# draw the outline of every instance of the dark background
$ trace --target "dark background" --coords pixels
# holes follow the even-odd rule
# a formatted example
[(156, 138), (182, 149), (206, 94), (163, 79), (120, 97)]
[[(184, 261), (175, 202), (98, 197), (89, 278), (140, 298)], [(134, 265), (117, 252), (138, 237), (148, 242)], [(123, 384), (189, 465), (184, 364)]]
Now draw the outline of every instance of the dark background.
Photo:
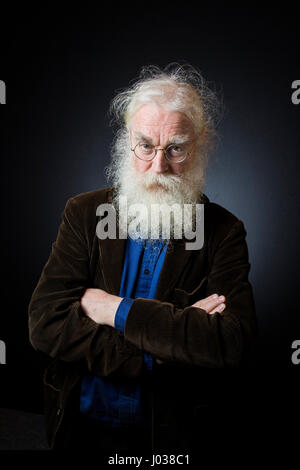
[(257, 396), (262, 409), (272, 401), (272, 411), (286, 410), (287, 402), (294, 403), (293, 413), (297, 411), (296, 390), (300, 367), (291, 363), (291, 341), (300, 338), (299, 301), (299, 137), (300, 106), (291, 102), (291, 83), (300, 78), (300, 61), (299, 18), (295, 10), (296, 3), (234, 6), (220, 2), (211, 7), (201, 3), (196, 7), (187, 3), (163, 7), (157, 3), (113, 5), (109, 11), (100, 8), (63, 11), (54, 7), (17, 8), (13, 11), (2, 11), (0, 79), (7, 83), (7, 104), (0, 107), (1, 128), (2, 202), (2, 273), (0, 339), (6, 342), (7, 365), (0, 365), (1, 407), (42, 413), (42, 376), (44, 361), (28, 342), (27, 311), (29, 301), (56, 236), (62, 211), (68, 198), (76, 194), (106, 186), (103, 170), (110, 157), (110, 146), (113, 134), (107, 113), (112, 96), (137, 77), (142, 66), (152, 64), (163, 66), (171, 62), (190, 63), (198, 68), (223, 98), (225, 109), (224, 117), (219, 127), (220, 141), (208, 171), (206, 193), (211, 200), (222, 205), (239, 217), (245, 223), (251, 266), (250, 279), (254, 290), (260, 333), (246, 376), (246, 388), (250, 387), (249, 397)]

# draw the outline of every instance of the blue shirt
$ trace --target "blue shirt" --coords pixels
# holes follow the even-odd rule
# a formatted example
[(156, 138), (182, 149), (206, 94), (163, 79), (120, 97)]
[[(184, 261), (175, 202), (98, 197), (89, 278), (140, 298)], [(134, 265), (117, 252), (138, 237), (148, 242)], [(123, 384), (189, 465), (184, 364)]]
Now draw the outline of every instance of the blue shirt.
[[(114, 426), (119, 426), (131, 424), (150, 425), (151, 390), (144, 388), (140, 379), (112, 378), (89, 375), (82, 380), (80, 402), (80, 411), (99, 421), (109, 422)], [(163, 240), (134, 240), (128, 237), (127, 241), (119, 295), (123, 297), (115, 316), (115, 328), (124, 333), (126, 320), (134, 298), (155, 298), (156, 289), (166, 253), (167, 245)], [(151, 374), (152, 364), (152, 357), (148, 354), (144, 353), (145, 374)]]

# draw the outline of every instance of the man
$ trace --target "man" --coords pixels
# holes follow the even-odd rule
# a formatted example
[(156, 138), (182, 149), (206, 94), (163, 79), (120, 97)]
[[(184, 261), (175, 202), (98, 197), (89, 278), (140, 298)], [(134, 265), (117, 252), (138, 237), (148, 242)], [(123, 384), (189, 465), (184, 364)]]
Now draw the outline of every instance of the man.
[[(203, 192), (207, 161), (215, 136), (216, 97), (206, 86), (200, 74), (192, 68), (171, 65), (163, 71), (155, 67), (144, 68), (138, 81), (114, 98), (111, 109), (121, 126), (113, 146), (111, 163), (106, 172), (113, 183), (111, 187), (78, 195), (67, 201), (58, 235), (29, 305), (30, 340), (34, 348), (53, 358), (44, 375), (46, 426), (50, 445), (54, 448), (78, 448), (133, 452), (166, 451), (170, 449), (196, 449), (195, 430), (211, 406), (213, 393), (209, 370), (235, 368), (242, 365), (256, 332), (256, 322), (252, 289), (247, 277), (250, 267), (243, 223), (229, 211), (210, 201)], [(196, 236), (200, 229), (196, 208), (204, 207), (203, 243), (195, 248), (187, 244), (190, 233), (185, 231), (187, 221), (183, 208), (191, 207), (190, 231)], [(110, 208), (116, 216), (116, 225), (107, 237), (103, 228)], [(125, 200), (128, 208), (139, 202), (142, 207), (137, 218), (120, 203)], [(165, 230), (166, 212), (158, 213), (161, 207), (174, 209), (169, 221), (169, 233)], [(119, 228), (126, 227), (125, 234)]]

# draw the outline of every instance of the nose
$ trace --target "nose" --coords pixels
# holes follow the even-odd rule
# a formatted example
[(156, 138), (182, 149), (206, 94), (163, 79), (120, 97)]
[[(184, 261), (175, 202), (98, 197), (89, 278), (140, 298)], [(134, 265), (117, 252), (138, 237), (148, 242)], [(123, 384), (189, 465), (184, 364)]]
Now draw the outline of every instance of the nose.
[(168, 163), (164, 155), (164, 151), (161, 149), (157, 149), (157, 152), (155, 157), (152, 161), (152, 170), (153, 172), (158, 174), (165, 173), (168, 171)]

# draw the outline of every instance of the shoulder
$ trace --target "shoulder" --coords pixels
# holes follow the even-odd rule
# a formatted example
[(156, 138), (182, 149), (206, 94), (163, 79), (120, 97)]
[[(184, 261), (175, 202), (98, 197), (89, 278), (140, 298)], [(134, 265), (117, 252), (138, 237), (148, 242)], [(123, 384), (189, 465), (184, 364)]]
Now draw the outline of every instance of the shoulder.
[(94, 231), (94, 227), (97, 223), (97, 219), (96, 212), (99, 205), (110, 202), (112, 197), (113, 189), (112, 187), (108, 187), (78, 194), (73, 196), (68, 199), (65, 205), (64, 212), (64, 216), (71, 221), (76, 224), (80, 226), (84, 226)]
[(111, 202), (113, 191), (113, 187), (104, 188), (82, 193), (75, 195), (67, 200), (65, 210), (75, 212), (79, 214), (91, 215), (95, 216), (96, 214), (97, 207), (101, 204), (107, 203)]
[(110, 201), (113, 189), (111, 186), (107, 188), (103, 188), (91, 191), (78, 194), (70, 198), (67, 202), (72, 205), (76, 205), (78, 207), (83, 210), (89, 210), (92, 208), (96, 207), (100, 204)]

